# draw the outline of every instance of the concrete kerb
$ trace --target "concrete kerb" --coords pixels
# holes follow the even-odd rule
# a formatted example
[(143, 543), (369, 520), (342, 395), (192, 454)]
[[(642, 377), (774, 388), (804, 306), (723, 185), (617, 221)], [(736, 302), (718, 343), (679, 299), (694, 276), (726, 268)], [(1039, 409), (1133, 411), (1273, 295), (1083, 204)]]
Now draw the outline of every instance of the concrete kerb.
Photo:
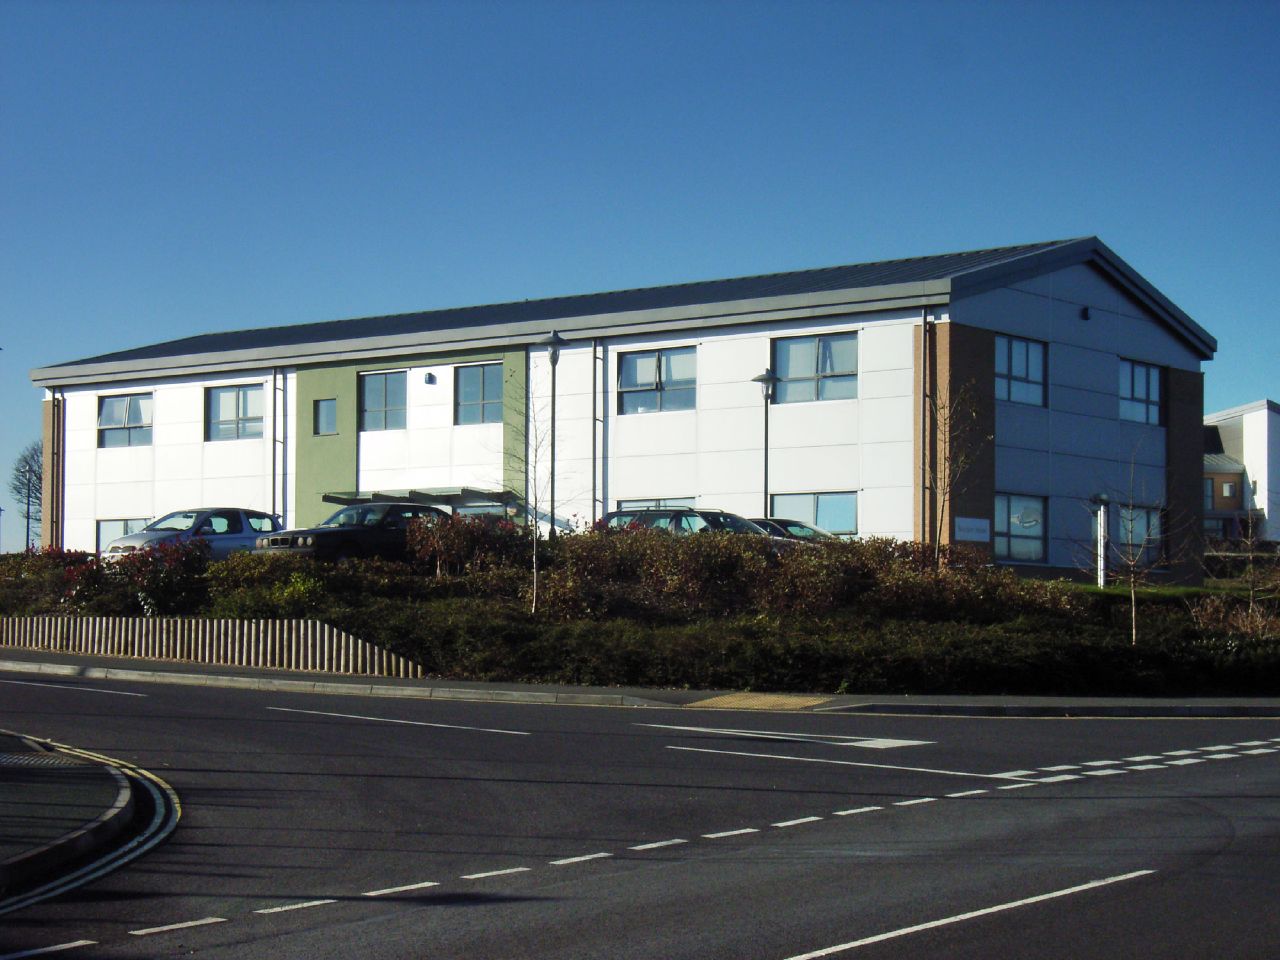
[[(127, 830), (135, 812), (136, 800), (130, 779), (110, 764), (100, 763), (100, 767), (115, 781), (117, 792), (114, 802), (96, 818), (80, 827), (40, 846), (23, 852), (0, 863), (0, 901), (14, 892), (28, 888), (58, 873), (68, 865), (110, 845)], [(41, 749), (39, 745), (23, 737), (24, 741)]]
[[(173, 670), (151, 670), (0, 659), (0, 670), (58, 676), (224, 687), (271, 691), (384, 697), (391, 698), (595, 706), (618, 706), (680, 709), (723, 698), (723, 694), (689, 692), (694, 699), (685, 697), (678, 701), (622, 694), (500, 689), (484, 686), (440, 687), (378, 682), (364, 678), (307, 680), (287, 677), (244, 676), (221, 673), (184, 673)], [(931, 702), (910, 698), (880, 700), (868, 697), (832, 696), (820, 706), (807, 708), (820, 713), (1043, 718), (1148, 718), (1169, 717), (1192, 718), (1280, 718), (1280, 700), (1269, 698), (1247, 702), (1129, 701), (1101, 702), (1094, 698), (1009, 698), (1005, 703), (989, 697), (943, 697)]]
[(289, 678), (247, 677), (222, 674), (192, 674), (169, 671), (155, 671), (8, 660), (0, 660), (0, 670), (91, 679), (106, 679), (289, 692), (374, 696), (415, 699), (431, 699), (603, 706), (671, 706), (665, 703), (624, 695), (490, 689), (411, 686), (372, 683), (365, 681), (301, 680)]

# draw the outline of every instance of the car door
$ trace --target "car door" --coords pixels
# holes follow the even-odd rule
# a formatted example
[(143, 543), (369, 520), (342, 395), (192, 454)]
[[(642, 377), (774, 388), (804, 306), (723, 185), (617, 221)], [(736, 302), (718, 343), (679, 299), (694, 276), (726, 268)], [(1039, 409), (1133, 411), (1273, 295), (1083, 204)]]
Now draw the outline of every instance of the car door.
[(256, 532), (245, 524), (239, 510), (217, 510), (209, 512), (201, 522), (197, 530), (197, 535), (209, 544), (212, 559), (224, 559), (234, 550), (252, 548)]

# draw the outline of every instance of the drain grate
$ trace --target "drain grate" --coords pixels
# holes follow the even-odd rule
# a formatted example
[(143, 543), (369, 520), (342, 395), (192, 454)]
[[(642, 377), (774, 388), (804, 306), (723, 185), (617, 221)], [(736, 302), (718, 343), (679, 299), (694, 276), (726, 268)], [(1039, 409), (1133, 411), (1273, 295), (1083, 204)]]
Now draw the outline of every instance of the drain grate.
[(0, 766), (7, 767), (63, 767), (84, 766), (89, 762), (76, 757), (54, 752), (24, 752), (22, 753), (0, 753)]

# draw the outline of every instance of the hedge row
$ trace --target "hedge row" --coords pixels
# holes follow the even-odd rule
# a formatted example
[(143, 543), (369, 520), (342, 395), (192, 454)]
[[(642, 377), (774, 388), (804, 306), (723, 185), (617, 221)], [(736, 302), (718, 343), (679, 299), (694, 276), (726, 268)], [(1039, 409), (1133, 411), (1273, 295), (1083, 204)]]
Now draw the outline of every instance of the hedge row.
[(540, 542), (536, 605), (529, 537), (512, 525), (450, 519), (411, 530), (412, 556), (407, 562), (364, 560), (322, 565), (306, 559), (241, 554), (213, 563), (195, 546), (171, 546), (105, 563), (92, 555), (55, 551), (0, 556), (0, 614), (186, 615), (220, 617), (309, 617), (323, 619), (421, 663), (436, 676), (462, 679), (834, 692), (1141, 694), (1275, 693), (1280, 675), (1280, 612), (1266, 583), (1248, 599), (1195, 591), (1143, 591), (1139, 603), (1139, 643), (1130, 642), (1128, 595), (1056, 581), (1023, 580), (962, 553), (945, 553), (941, 563), (917, 545), (884, 540), (844, 541), (776, 554), (757, 538), (710, 534), (678, 539), (655, 531), (592, 531)]

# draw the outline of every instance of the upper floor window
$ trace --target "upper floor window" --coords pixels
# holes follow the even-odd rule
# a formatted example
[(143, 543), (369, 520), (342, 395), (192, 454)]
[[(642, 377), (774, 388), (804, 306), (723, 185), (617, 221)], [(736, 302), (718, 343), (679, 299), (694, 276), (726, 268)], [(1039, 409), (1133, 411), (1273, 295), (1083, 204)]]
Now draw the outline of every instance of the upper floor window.
[(252, 438), (261, 438), (263, 431), (263, 388), (260, 384), (207, 388), (206, 393), (206, 440), (211, 441)]
[(1214, 482), (1213, 478), (1206, 477), (1203, 481), (1204, 507), (1205, 511), (1210, 511), (1214, 510), (1215, 501), (1214, 496)]
[(856, 332), (780, 339), (773, 342), (773, 368), (778, 379), (773, 398), (775, 403), (783, 403), (857, 398), (858, 349)]
[(1041, 342), (1000, 335), (995, 336), (995, 399), (1041, 406), (1045, 405), (1045, 345)]
[(1047, 553), (1046, 498), (1006, 494), (997, 494), (995, 498), (994, 537), (994, 554), (997, 559), (1019, 562), (1045, 563)]
[(376, 431), (406, 429), (406, 372), (394, 372), (365, 374), (360, 377), (360, 407), (359, 430), (364, 431)]
[(486, 423), (501, 423), (503, 416), (502, 403), (503, 383), (501, 362), (479, 365), (460, 366), (455, 369), (455, 424), (464, 425)]
[(1119, 364), (1119, 417), (1124, 420), (1157, 425), (1161, 424), (1161, 371), (1159, 367), (1135, 361), (1120, 359)]
[(618, 409), (621, 414), (694, 409), (696, 402), (696, 347), (677, 348), (622, 354), (619, 359)]
[(772, 517), (795, 520), (815, 526), (834, 534), (849, 536), (857, 534), (857, 492), (840, 492), (773, 495), (771, 499)]
[(99, 398), (98, 426), (98, 447), (146, 446), (152, 443), (152, 417), (153, 397), (151, 393), (103, 397)]

